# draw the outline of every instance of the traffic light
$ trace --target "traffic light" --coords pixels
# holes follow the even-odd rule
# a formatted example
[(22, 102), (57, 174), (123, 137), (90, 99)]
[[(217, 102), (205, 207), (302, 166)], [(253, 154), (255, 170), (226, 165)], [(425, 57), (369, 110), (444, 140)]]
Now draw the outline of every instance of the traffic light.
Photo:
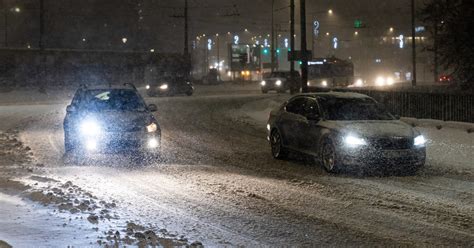
[(280, 49), (279, 48), (276, 50), (277, 54), (280, 54)]
[(268, 55), (269, 51), (267, 48), (264, 48), (263, 51), (264, 54), (267, 55)]
[(356, 19), (354, 22), (354, 28), (362, 28), (363, 25), (361, 20), (360, 19)]

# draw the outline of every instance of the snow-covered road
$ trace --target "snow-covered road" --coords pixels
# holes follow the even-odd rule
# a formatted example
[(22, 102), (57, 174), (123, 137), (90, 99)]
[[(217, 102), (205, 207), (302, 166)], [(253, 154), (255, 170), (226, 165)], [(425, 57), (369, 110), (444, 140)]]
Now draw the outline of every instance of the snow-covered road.
[[(64, 165), (62, 122), (64, 115), (65, 103), (56, 102), (42, 105), (0, 105), (1, 131), (19, 139), (21, 146), (31, 148), (24, 151), (31, 161), (18, 162), (12, 154), (8, 155), (9, 160), (1, 163), (3, 187), (7, 178), (29, 185), (29, 189), (10, 186), (17, 191), (1, 190), (10, 197), (0, 195), (1, 208), (11, 210), (12, 206), (19, 205), (21, 211), (36, 211), (40, 214), (50, 210), (40, 227), (49, 221), (54, 225), (60, 222), (66, 213), (47, 207), (36, 205), (25, 196), (26, 192), (69, 182), (80, 188), (82, 197), (90, 193), (95, 199), (116, 204), (112, 211), (118, 218), (101, 221), (100, 230), (93, 235), (77, 232), (73, 239), (83, 242), (71, 242), (71, 224), (63, 229), (65, 234), (43, 230), (57, 237), (52, 245), (81, 244), (98, 244), (97, 241), (112, 242), (103, 231), (120, 229), (121, 221), (131, 221), (150, 228), (164, 237), (161, 244), (168, 242), (177, 245), (200, 241), (206, 246), (301, 246), (422, 245), (474, 246), (474, 186), (473, 133), (454, 131), (457, 144), (452, 141), (453, 131), (430, 129), (432, 141), (436, 145), (434, 150), (428, 150), (428, 165), (415, 176), (358, 177), (351, 175), (330, 175), (317, 166), (313, 166), (300, 159), (281, 161), (272, 159), (265, 137), (265, 126), (260, 123), (266, 108), (258, 103), (272, 101), (281, 102), (284, 97), (273, 95), (262, 95), (245, 92), (240, 94), (203, 94), (191, 97), (155, 98), (145, 100), (158, 105), (159, 110), (156, 116), (162, 125), (165, 161), (142, 166), (119, 155), (92, 160), (82, 166)], [(0, 239), (14, 245), (27, 246), (37, 244), (39, 238), (14, 236), (0, 228)], [(38, 222), (24, 220), (7, 222), (14, 228), (28, 227)], [(82, 229), (97, 227), (87, 222), (76, 225)], [(11, 166), (14, 162), (26, 168), (19, 173)], [(16, 220), (15, 211), (9, 211), (12, 220)], [(32, 169), (29, 164), (41, 165)], [(83, 212), (85, 218), (91, 213)]]

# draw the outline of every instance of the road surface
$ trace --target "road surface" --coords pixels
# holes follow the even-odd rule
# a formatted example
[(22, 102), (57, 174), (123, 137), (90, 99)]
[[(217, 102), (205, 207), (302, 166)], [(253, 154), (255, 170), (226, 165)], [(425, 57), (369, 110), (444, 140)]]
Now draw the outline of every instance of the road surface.
[[(155, 103), (159, 109), (156, 115), (163, 129), (163, 161), (138, 162), (119, 155), (95, 158), (77, 166), (64, 158), (62, 122), (67, 101), (44, 102), (40, 104), (5, 105), (0, 107), (1, 129), (6, 136), (1, 141), (18, 140), (18, 146), (27, 148), (18, 150), (18, 156), (2, 163), (4, 182), (7, 178), (29, 187), (25, 188), (11, 186), (12, 190), (1, 190), (6, 194), (0, 200), (7, 201), (8, 196), (18, 196), (27, 213), (46, 212), (42, 226), (81, 216), (82, 221), (73, 221), (65, 228), (39, 239), (40, 230), (26, 237), (13, 235), (9, 228), (0, 228), (0, 239), (14, 245), (51, 244), (55, 245), (120, 243), (127, 244), (121, 239), (114, 241), (107, 229), (118, 230), (123, 233), (129, 223), (138, 223), (162, 235), (161, 244), (187, 245), (222, 246), (358, 246), (388, 245), (429, 246), (435, 245), (472, 247), (474, 243), (474, 193), (473, 166), (463, 171), (437, 169), (429, 164), (437, 162), (428, 158), (427, 167), (414, 176), (378, 176), (332, 175), (317, 166), (298, 158), (282, 161), (272, 159), (265, 135), (265, 126), (254, 124), (232, 114), (241, 110), (243, 105), (269, 98), (281, 99), (279, 96), (244, 92), (233, 94), (229, 93), (199, 94), (192, 97), (146, 98), (148, 103)], [(90, 195), (98, 201), (113, 203), (114, 218), (99, 220), (99, 224), (84, 219), (91, 213), (83, 211), (78, 215), (58, 207), (61, 201), (52, 202), (31, 197), (31, 191), (55, 192), (54, 188), (67, 183), (71, 184), (79, 198)], [(35, 226), (34, 221), (24, 220), (7, 222), (11, 228), (21, 232), (23, 228)], [(79, 229), (72, 241), (70, 234), (74, 228)], [(28, 161), (18, 162), (18, 157), (26, 157)], [(16, 220), (15, 212), (10, 212), (11, 220)], [(61, 203), (74, 202), (71, 197)], [(11, 164), (22, 164), (18, 170)], [(50, 241), (52, 234), (56, 235), (56, 241)]]

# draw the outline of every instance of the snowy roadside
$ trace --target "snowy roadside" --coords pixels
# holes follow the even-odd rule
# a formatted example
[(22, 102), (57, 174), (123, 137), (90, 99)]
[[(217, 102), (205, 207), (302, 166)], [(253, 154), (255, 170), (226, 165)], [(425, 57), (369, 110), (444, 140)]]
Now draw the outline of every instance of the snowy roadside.
[(18, 132), (14, 131), (0, 132), (0, 247), (10, 245), (14, 247), (38, 247), (38, 243), (43, 247), (88, 246), (94, 245), (112, 246), (135, 245), (143, 247), (147, 245), (156, 246), (174, 246), (178, 247), (191, 246), (201, 246), (200, 241), (189, 244), (187, 239), (157, 226), (124, 219), (119, 203), (110, 199), (104, 200), (79, 187), (70, 181), (63, 182), (50, 177), (48, 175), (46, 166), (35, 161), (35, 157), (30, 148), (24, 145), (18, 138)]
[[(409, 118), (402, 118), (403, 121), (415, 127), (428, 139), (427, 154), (427, 163), (424, 169), (435, 169), (437, 173), (449, 173), (474, 175), (474, 123), (448, 122), (436, 120), (432, 120)], [(243, 105), (238, 109), (228, 112), (229, 117), (237, 121), (242, 121), (259, 129), (264, 130), (270, 112), (279, 106), (292, 96), (287, 95), (276, 95), (262, 99), (249, 102)]]

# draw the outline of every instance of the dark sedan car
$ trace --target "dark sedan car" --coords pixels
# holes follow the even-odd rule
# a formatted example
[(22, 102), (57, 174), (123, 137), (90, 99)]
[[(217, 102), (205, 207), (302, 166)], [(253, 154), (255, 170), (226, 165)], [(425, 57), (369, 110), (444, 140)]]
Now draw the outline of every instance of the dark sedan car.
[(335, 172), (345, 167), (354, 167), (362, 169), (366, 167), (377, 167), (383, 165), (388, 165), (393, 169), (406, 170), (413, 173), (419, 168), (424, 165), (426, 156), (425, 139), (417, 130), (392, 115), (373, 99), (365, 95), (353, 93), (327, 92), (328, 93), (304, 94), (293, 97), (279, 108), (271, 112), (267, 126), (268, 132), (268, 139), (271, 145), (272, 154), (276, 159), (285, 158), (289, 151), (296, 151), (307, 154), (315, 158), (328, 172)]
[(84, 86), (77, 90), (71, 103), (67, 108), (67, 112), (64, 121), (64, 141), (66, 153), (71, 153), (83, 155), (94, 153), (125, 152), (134, 151), (149, 155), (159, 155), (161, 139), (161, 131), (158, 122), (152, 114), (157, 109), (156, 105), (151, 105), (147, 106), (135, 87), (131, 85), (123, 85), (125, 86), (103, 87), (94, 87), (90, 88)]
[(151, 97), (156, 96), (171, 96), (184, 94), (190, 96), (194, 93), (194, 87), (192, 83), (188, 80), (182, 77), (176, 78), (170, 78), (161, 80), (157, 83), (151, 84), (146, 85), (146, 89), (147, 95)]
[(276, 71), (268, 74), (264, 74), (263, 79), (260, 84), (261, 84), (261, 89), (264, 94), (269, 92), (273, 90), (279, 93), (283, 93), (289, 90), (295, 92), (299, 89), (301, 80), (300, 75), (297, 71), (293, 75), (293, 79), (291, 76), (291, 72), (283, 71)]

